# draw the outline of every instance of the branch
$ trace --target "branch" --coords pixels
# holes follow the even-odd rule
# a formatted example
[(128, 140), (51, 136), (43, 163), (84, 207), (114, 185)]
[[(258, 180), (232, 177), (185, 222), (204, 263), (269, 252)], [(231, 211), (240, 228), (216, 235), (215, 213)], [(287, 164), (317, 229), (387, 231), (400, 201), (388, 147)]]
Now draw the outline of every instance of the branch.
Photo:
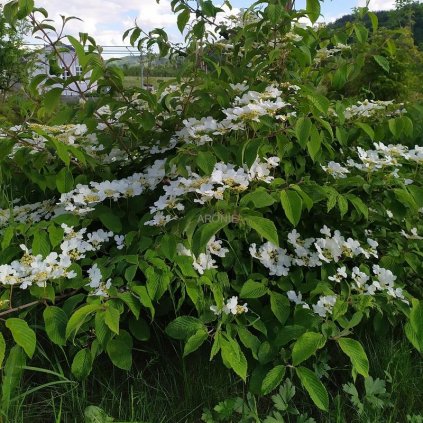
[[(0, 318), (4, 316), (6, 316), (12, 313), (18, 312), (27, 308), (43, 303), (47, 301), (44, 299), (40, 300), (39, 300), (9, 309), (0, 313)], [(59, 296), (55, 299), (56, 302), (69, 297), (72, 296), (78, 292), (78, 290), (75, 290), (71, 292), (70, 293)]]

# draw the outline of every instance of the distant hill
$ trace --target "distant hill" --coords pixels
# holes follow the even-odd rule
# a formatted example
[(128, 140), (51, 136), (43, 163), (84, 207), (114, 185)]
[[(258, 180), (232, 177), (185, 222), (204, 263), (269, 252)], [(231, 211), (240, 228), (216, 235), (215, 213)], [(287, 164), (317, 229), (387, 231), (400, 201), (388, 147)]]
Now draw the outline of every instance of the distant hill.
[[(413, 35), (416, 46), (423, 50), (423, 3), (415, 3), (406, 7), (400, 11), (393, 10), (389, 11), (381, 11), (375, 12), (379, 20), (379, 26), (383, 28), (392, 29), (397, 29), (408, 24), (411, 16)], [(346, 23), (355, 21), (355, 16), (351, 14), (342, 17), (337, 20), (328, 26), (335, 28), (342, 28)], [(371, 29), (371, 24), (370, 19), (366, 18), (365, 23)]]

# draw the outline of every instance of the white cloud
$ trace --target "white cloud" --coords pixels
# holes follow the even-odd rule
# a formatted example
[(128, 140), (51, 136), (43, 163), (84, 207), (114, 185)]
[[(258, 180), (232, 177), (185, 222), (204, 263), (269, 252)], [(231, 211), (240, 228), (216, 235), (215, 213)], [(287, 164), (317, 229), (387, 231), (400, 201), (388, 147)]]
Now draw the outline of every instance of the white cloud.
[(100, 45), (123, 45), (129, 42), (122, 42), (122, 36), (125, 30), (134, 26), (135, 19), (140, 26), (147, 31), (159, 26), (170, 32), (171, 39), (177, 37), (176, 22), (176, 16), (171, 12), (170, 0), (161, 0), (159, 4), (154, 0), (127, 0), (123, 2), (116, 0), (69, 0), (65, 2), (54, 0), (37, 0), (35, 6), (45, 8), (57, 27), (61, 21), (60, 15), (79, 17), (82, 21), (73, 20), (67, 24), (65, 33), (75, 35), (81, 32), (86, 32), (93, 36)]
[[(395, 6), (395, 0), (370, 0), (369, 9), (375, 11), (386, 10), (393, 9)], [(366, 6), (366, 0), (359, 0), (357, 5), (360, 7)]]

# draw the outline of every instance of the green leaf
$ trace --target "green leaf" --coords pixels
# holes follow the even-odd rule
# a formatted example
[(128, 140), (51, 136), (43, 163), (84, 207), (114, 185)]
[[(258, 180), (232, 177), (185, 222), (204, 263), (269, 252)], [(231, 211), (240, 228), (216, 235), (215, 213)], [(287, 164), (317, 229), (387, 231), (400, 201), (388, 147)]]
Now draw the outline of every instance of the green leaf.
[(93, 361), (90, 349), (85, 348), (77, 352), (74, 358), (71, 367), (71, 372), (77, 379), (82, 380), (86, 378), (91, 373)]
[(423, 349), (423, 302), (413, 299), (412, 303), (412, 307), (410, 313), (409, 322), (413, 331), (415, 334), (419, 344), (421, 352)]
[(313, 332), (306, 332), (298, 338), (293, 347), (292, 353), (293, 365), (296, 366), (304, 361), (314, 354), (317, 350), (321, 348), (325, 345), (326, 341), (325, 337), (322, 334)]
[(62, 169), (56, 176), (56, 185), (59, 192), (60, 193), (66, 193), (72, 190), (73, 189), (74, 181), (72, 173), (66, 168), (62, 168)]
[(254, 358), (258, 360), (258, 355), (257, 355), (260, 344), (261, 344), (259, 339), (254, 335), (244, 326), (238, 326), (237, 329), (238, 335), (240, 340), (245, 347), (250, 349)]
[(360, 342), (353, 339), (347, 338), (338, 338), (338, 343), (343, 352), (349, 357), (352, 363), (353, 367), (357, 372), (365, 377), (369, 377), (369, 364), (367, 356)]
[(319, 0), (307, 0), (306, 5), (306, 12), (312, 24), (313, 24), (317, 21), (320, 16), (320, 13), (321, 9)]
[(10, 405), (10, 401), (13, 396), (15, 390), (19, 384), (23, 372), (23, 368), (26, 363), (26, 358), (23, 349), (17, 345), (14, 345), (11, 349), (5, 364), (4, 371), (2, 379), (1, 388), (2, 392), (1, 405), (1, 409), (3, 413), (6, 412)]
[(106, 209), (102, 209), (102, 211), (98, 213), (101, 223), (105, 225), (107, 229), (108, 229), (113, 232), (118, 233), (122, 231), (122, 224), (120, 218), (116, 215), (115, 215), (111, 209), (104, 208)]
[(15, 229), (13, 226), (9, 226), (3, 231), (2, 236), (1, 245), (1, 249), (6, 249), (10, 244), (14, 236), (14, 233)]
[(197, 350), (204, 342), (208, 337), (208, 333), (206, 329), (202, 328), (188, 338), (186, 343), (184, 347), (183, 357), (185, 357), (191, 353)]
[(254, 280), (248, 280), (242, 287), (239, 295), (240, 295), (241, 298), (259, 298), (266, 294), (268, 290), (268, 289), (263, 283), (252, 281)]
[(64, 232), (63, 228), (57, 226), (53, 223), (49, 225), (48, 229), (49, 239), (51, 244), (54, 249), (56, 247), (63, 242)]
[(374, 141), (375, 135), (375, 133), (373, 129), (368, 124), (360, 122), (355, 122), (355, 125), (360, 128), (370, 137), (372, 141)]
[(142, 341), (147, 341), (150, 339), (151, 333), (149, 324), (142, 318), (136, 319), (133, 318), (129, 320), (129, 329), (131, 333), (137, 340)]
[(255, 208), (262, 208), (270, 206), (275, 203), (275, 199), (262, 188), (259, 188), (243, 196), (240, 202), (240, 206), (248, 206), (248, 204), (253, 204)]
[(372, 56), (376, 62), (385, 72), (389, 73), (390, 71), (390, 65), (389, 60), (384, 57), (379, 55)]
[(145, 286), (133, 286), (132, 289), (133, 292), (138, 295), (138, 297), (142, 305), (150, 310), (151, 316), (154, 317), (155, 311), (153, 304)]
[(262, 382), (261, 391), (262, 395), (267, 395), (272, 391), (279, 386), (282, 381), (285, 374), (286, 369), (284, 365), (277, 365), (267, 373)]
[(378, 30), (379, 22), (378, 18), (376, 14), (372, 12), (368, 12), (367, 16), (368, 15), (370, 19), (372, 24), (372, 28), (373, 32), (376, 32)]
[(190, 10), (187, 8), (186, 8), (178, 15), (177, 20), (177, 26), (181, 33), (183, 33), (184, 29), (188, 22), (190, 18)]
[(127, 291), (127, 292), (118, 293), (118, 298), (122, 300), (128, 307), (131, 311), (137, 320), (139, 317), (141, 309), (141, 306), (139, 301), (131, 292)]
[(238, 342), (233, 339), (226, 339), (222, 337), (220, 340), (221, 352), (222, 359), (225, 365), (230, 368), (239, 376), (245, 381), (247, 374), (247, 361), (244, 355), (239, 346)]
[(27, 322), (21, 319), (17, 318), (10, 318), (6, 320), (6, 327), (10, 330), (15, 341), (18, 345), (22, 347), (29, 358), (33, 358), (32, 357), (35, 351), (36, 345), (36, 336), (34, 331), (28, 326)]
[(314, 94), (307, 94), (306, 97), (313, 106), (320, 112), (326, 114), (328, 111), (330, 105), (330, 101), (324, 96), (313, 93)]
[(171, 337), (175, 339), (181, 340), (185, 340), (196, 332), (200, 330), (205, 328), (203, 323), (198, 319), (194, 317), (190, 316), (180, 316), (168, 324), (165, 330), (166, 334)]
[(307, 149), (309, 153), (309, 154), (313, 161), (316, 161), (317, 158), (319, 153), (321, 152), (322, 136), (318, 130), (314, 127), (313, 127), (311, 132), (311, 136), (310, 140), (307, 144)]
[(206, 246), (209, 241), (217, 232), (229, 224), (229, 220), (223, 217), (217, 221), (204, 224), (196, 231), (193, 237), (192, 246), (192, 251), (194, 255), (198, 256), (202, 252), (203, 252)]
[(296, 367), (296, 372), (302, 384), (309, 394), (311, 398), (318, 408), (324, 411), (328, 411), (329, 405), (329, 397), (326, 389), (324, 385), (319, 380), (314, 372), (304, 367)]
[(6, 348), (6, 344), (3, 336), (1, 332), (0, 335), (0, 370), (2, 367), (5, 356)]
[(105, 316), (105, 322), (111, 331), (117, 334), (119, 334), (119, 328), (120, 314), (119, 310), (114, 307), (109, 303), (107, 309), (106, 307)]
[(48, 237), (45, 231), (39, 230), (35, 232), (32, 244), (32, 253), (35, 255), (41, 254), (44, 258), (45, 257), (50, 253), (50, 245)]
[(43, 316), (45, 325), (45, 329), (48, 336), (51, 341), (56, 344), (62, 346), (66, 344), (66, 328), (68, 320), (66, 313), (60, 308), (55, 306), (51, 306), (44, 309)]
[(292, 190), (286, 191), (281, 191), (281, 200), (282, 206), (286, 216), (293, 226), (297, 226), (301, 218), (303, 201), (302, 200), (298, 193)]
[(361, 24), (355, 24), (354, 26), (354, 30), (358, 41), (362, 44), (366, 43), (368, 38), (368, 30)]
[(58, 106), (60, 102), (60, 98), (62, 94), (63, 89), (59, 87), (56, 87), (51, 89), (45, 93), (44, 93), (43, 97), (43, 101), (46, 111), (49, 113), (53, 112)]
[(274, 223), (270, 220), (266, 218), (256, 216), (248, 215), (243, 215), (245, 222), (260, 235), (275, 245), (279, 247), (279, 241), (276, 227)]
[(72, 334), (76, 335), (76, 334), (80, 328), (84, 323), (87, 317), (92, 313), (100, 309), (102, 305), (98, 304), (87, 304), (74, 312), (70, 318), (67, 324), (66, 329), (66, 339), (68, 339)]
[(273, 313), (281, 324), (284, 325), (288, 318), (291, 310), (290, 303), (288, 299), (285, 295), (275, 292), (270, 292), (270, 303), (271, 309)]
[(270, 3), (266, 9), (266, 13), (269, 20), (273, 25), (276, 25), (280, 19), (280, 18), (282, 14), (282, 8), (280, 4), (274, 4)]
[(340, 195), (337, 198), (338, 207), (340, 211), (341, 217), (342, 219), (344, 216), (348, 211), (348, 202), (346, 198), (344, 196)]
[(115, 366), (123, 370), (129, 370), (132, 365), (132, 351), (133, 343), (131, 335), (127, 331), (122, 330), (119, 335), (109, 341), (106, 349), (110, 359)]
[(302, 148), (305, 148), (309, 139), (312, 126), (312, 122), (310, 118), (306, 117), (302, 117), (298, 119), (295, 127), (295, 131), (297, 139)]

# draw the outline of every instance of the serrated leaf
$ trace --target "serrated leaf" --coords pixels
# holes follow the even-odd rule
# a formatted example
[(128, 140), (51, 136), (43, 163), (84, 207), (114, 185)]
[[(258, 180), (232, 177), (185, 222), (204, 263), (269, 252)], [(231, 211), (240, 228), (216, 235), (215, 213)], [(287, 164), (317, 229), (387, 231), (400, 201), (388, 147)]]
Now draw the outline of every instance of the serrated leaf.
[(239, 295), (240, 295), (241, 298), (259, 298), (266, 294), (268, 290), (268, 289), (263, 283), (252, 281), (254, 280), (248, 280), (242, 287)]
[(296, 366), (306, 360), (311, 356), (319, 349), (325, 345), (326, 341), (325, 337), (320, 333), (310, 332), (306, 332), (298, 338), (293, 347), (292, 354), (293, 365)]
[(263, 380), (261, 388), (261, 392), (264, 396), (268, 394), (279, 386), (282, 381), (285, 374), (286, 369), (284, 365), (276, 366), (268, 372)]
[(100, 309), (102, 305), (96, 304), (87, 304), (74, 312), (70, 318), (67, 324), (66, 329), (66, 339), (68, 339), (72, 334), (76, 335), (80, 327), (84, 324), (87, 317), (92, 313)]
[(48, 336), (51, 341), (56, 344), (62, 346), (66, 344), (66, 329), (68, 318), (65, 312), (61, 308), (53, 306), (45, 308), (43, 315), (45, 325), (45, 329)]
[(243, 217), (248, 226), (255, 230), (258, 234), (272, 243), (277, 246), (279, 245), (279, 241), (276, 227), (274, 223), (269, 219), (257, 216), (247, 215), (243, 215)]
[(378, 55), (373, 56), (373, 57), (375, 61), (385, 72), (389, 73), (390, 71), (390, 65), (389, 60), (384, 57), (379, 55)]
[(171, 337), (175, 339), (181, 340), (185, 340), (199, 330), (204, 328), (204, 324), (198, 319), (194, 317), (190, 316), (180, 316), (168, 324), (165, 330), (166, 334)]
[(285, 191), (281, 191), (281, 203), (286, 216), (290, 222), (294, 227), (297, 226), (301, 218), (303, 201), (302, 200), (298, 193), (292, 190)]
[(319, 0), (307, 0), (306, 5), (306, 12), (312, 24), (313, 24), (317, 21), (320, 16), (320, 13), (321, 9)]
[(205, 341), (208, 337), (208, 333), (206, 329), (202, 328), (188, 338), (184, 347), (183, 357), (185, 357), (191, 353), (197, 350)]
[(131, 335), (127, 331), (122, 330), (119, 335), (109, 341), (107, 345), (106, 350), (113, 364), (117, 367), (123, 370), (129, 370), (132, 365), (132, 349), (133, 343)]
[(186, 8), (178, 15), (177, 20), (177, 25), (180, 32), (183, 33), (184, 29), (188, 22), (190, 18), (190, 10), (187, 8)]
[(77, 379), (82, 380), (84, 379), (91, 373), (93, 360), (90, 349), (85, 348), (77, 352), (74, 358), (71, 367), (71, 372)]
[(306, 117), (302, 117), (297, 120), (295, 128), (295, 131), (297, 139), (302, 148), (305, 148), (309, 139), (312, 126), (312, 122), (310, 118)]
[(270, 292), (270, 303), (271, 309), (273, 313), (281, 324), (285, 324), (289, 316), (291, 310), (290, 303), (288, 299), (285, 295), (275, 292)]
[(365, 377), (369, 377), (369, 364), (367, 356), (361, 343), (353, 339), (347, 338), (338, 338), (338, 343), (343, 352), (349, 357), (351, 361), (354, 368), (357, 372)]
[(105, 322), (111, 331), (117, 334), (119, 334), (119, 330), (120, 312), (114, 307), (109, 304), (105, 311)]
[(304, 367), (296, 367), (296, 372), (302, 384), (307, 391), (311, 398), (318, 408), (324, 411), (328, 411), (329, 405), (329, 397), (327, 391), (325, 387), (317, 377), (314, 372)]
[(222, 359), (225, 365), (230, 368), (239, 376), (245, 381), (247, 374), (247, 361), (237, 342), (232, 339), (227, 340), (222, 337), (220, 341)]
[(360, 128), (370, 137), (372, 141), (374, 141), (375, 135), (375, 133), (373, 129), (368, 124), (360, 122), (355, 122), (355, 125)]
[(34, 331), (28, 326), (27, 322), (21, 319), (17, 318), (10, 318), (6, 320), (6, 327), (11, 331), (14, 341), (20, 346), (21, 346), (30, 359), (32, 357), (35, 351), (36, 345), (36, 336)]

